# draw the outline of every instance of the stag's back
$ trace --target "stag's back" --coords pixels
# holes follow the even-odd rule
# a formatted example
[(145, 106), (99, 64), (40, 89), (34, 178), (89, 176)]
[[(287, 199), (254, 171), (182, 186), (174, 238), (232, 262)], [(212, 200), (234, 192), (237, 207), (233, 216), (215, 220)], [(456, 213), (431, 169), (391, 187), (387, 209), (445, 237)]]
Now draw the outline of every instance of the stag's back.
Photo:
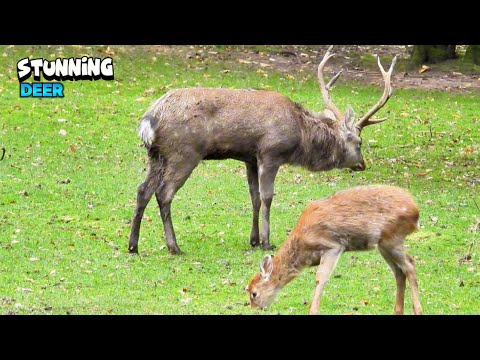
[(187, 148), (202, 152), (202, 157), (211, 154), (223, 155), (235, 158), (235, 154), (247, 154), (256, 152), (259, 146), (280, 148), (285, 147), (293, 148), (300, 139), (301, 131), (299, 124), (300, 119), (305, 109), (279, 93), (268, 91), (241, 89), (188, 88), (172, 90), (159, 99), (145, 114), (139, 127), (141, 137), (147, 145), (155, 144), (161, 148), (167, 150), (173, 147), (177, 149)]

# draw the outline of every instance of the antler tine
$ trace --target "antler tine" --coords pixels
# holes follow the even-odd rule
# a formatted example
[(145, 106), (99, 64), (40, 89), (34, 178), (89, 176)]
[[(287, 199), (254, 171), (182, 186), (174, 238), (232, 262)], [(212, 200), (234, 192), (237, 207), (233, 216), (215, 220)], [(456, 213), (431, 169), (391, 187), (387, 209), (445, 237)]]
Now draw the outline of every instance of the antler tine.
[(382, 74), (385, 83), (383, 95), (377, 103), (356, 123), (356, 127), (361, 130), (363, 127), (379, 123), (384, 121), (389, 118), (375, 119), (370, 119), (376, 112), (382, 108), (389, 99), (393, 92), (393, 88), (391, 84), (391, 78), (398, 56), (394, 57), (388, 71), (385, 71), (381, 63), (380, 58), (377, 54), (378, 65)]
[(318, 74), (317, 74), (321, 92), (322, 93), (322, 97), (326, 105), (327, 109), (331, 110), (339, 121), (343, 119), (343, 116), (341, 112), (334, 104), (330, 98), (329, 93), (330, 88), (331, 88), (340, 75), (342, 71), (340, 71), (337, 75), (333, 77), (326, 86), (323, 76), (323, 70), (325, 65), (331, 57), (332, 57), (336, 54), (331, 54), (331, 50), (334, 48), (332, 44), (328, 49), (324, 56), (324, 57), (318, 67)]
[(326, 86), (326, 89), (329, 91), (339, 77), (343, 71), (343, 69), (339, 71), (329, 82)]

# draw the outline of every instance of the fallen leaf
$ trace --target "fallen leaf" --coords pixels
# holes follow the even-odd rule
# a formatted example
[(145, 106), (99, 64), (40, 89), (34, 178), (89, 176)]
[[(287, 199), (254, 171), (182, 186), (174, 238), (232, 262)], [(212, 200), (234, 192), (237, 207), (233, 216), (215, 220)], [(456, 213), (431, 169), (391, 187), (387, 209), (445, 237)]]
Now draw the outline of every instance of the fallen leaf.
[(67, 131), (63, 129), (61, 129), (58, 134), (62, 136), (66, 136), (67, 135)]
[(70, 145), (69, 150), (71, 152), (76, 152), (76, 147), (75, 149), (74, 145)]
[(31, 262), (35, 261), (39, 261), (41, 259), (34, 257), (30, 258), (29, 257), (29, 261), (33, 261)]
[(105, 49), (105, 54), (109, 55), (113, 55), (116, 53), (109, 47), (107, 47), (106, 51)]
[(423, 73), (429, 70), (430, 68), (428, 66), (424, 65), (419, 69), (419, 73)]

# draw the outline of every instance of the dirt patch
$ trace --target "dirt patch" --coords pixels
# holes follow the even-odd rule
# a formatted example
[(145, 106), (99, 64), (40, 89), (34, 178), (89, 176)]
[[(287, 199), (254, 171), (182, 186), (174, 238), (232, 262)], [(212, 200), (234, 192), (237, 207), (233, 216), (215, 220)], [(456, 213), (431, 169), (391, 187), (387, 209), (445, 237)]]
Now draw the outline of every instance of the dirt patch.
[[(306, 73), (315, 74), (316, 69), (328, 46), (324, 45), (312, 46), (289, 45), (249, 46), (172, 46), (162, 45), (149, 47), (150, 51), (160, 54), (176, 56), (198, 62), (204, 60), (228, 63), (244, 64), (256, 68), (273, 70), (294, 75), (300, 73)], [(342, 78), (349, 80), (356, 80), (366, 84), (381, 85), (383, 80), (376, 64), (373, 54), (377, 54), (381, 57), (384, 67), (388, 66), (393, 56), (398, 55), (400, 61), (408, 59), (410, 46), (400, 45), (337, 45), (334, 50), (337, 55), (331, 60), (325, 70), (326, 73), (335, 73), (344, 68)], [(464, 74), (453, 71), (430, 70), (420, 74), (417, 69), (410, 71), (402, 70), (402, 65), (397, 65), (397, 69), (394, 73), (393, 79), (395, 88), (416, 88), (442, 90), (452, 92), (472, 92), (480, 89), (480, 74)]]

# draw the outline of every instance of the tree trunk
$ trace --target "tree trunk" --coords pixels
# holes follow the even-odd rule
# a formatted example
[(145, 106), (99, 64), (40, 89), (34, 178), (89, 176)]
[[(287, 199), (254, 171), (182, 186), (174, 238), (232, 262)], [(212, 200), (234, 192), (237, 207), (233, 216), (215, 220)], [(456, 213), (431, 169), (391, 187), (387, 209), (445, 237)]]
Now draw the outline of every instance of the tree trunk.
[(456, 45), (415, 45), (413, 51), (411, 59), (412, 62), (417, 65), (425, 64), (429, 64), (441, 62), (450, 59), (456, 58)]
[(468, 45), (466, 51), (464, 59), (465, 61), (473, 63), (477, 65), (480, 65), (480, 45)]

